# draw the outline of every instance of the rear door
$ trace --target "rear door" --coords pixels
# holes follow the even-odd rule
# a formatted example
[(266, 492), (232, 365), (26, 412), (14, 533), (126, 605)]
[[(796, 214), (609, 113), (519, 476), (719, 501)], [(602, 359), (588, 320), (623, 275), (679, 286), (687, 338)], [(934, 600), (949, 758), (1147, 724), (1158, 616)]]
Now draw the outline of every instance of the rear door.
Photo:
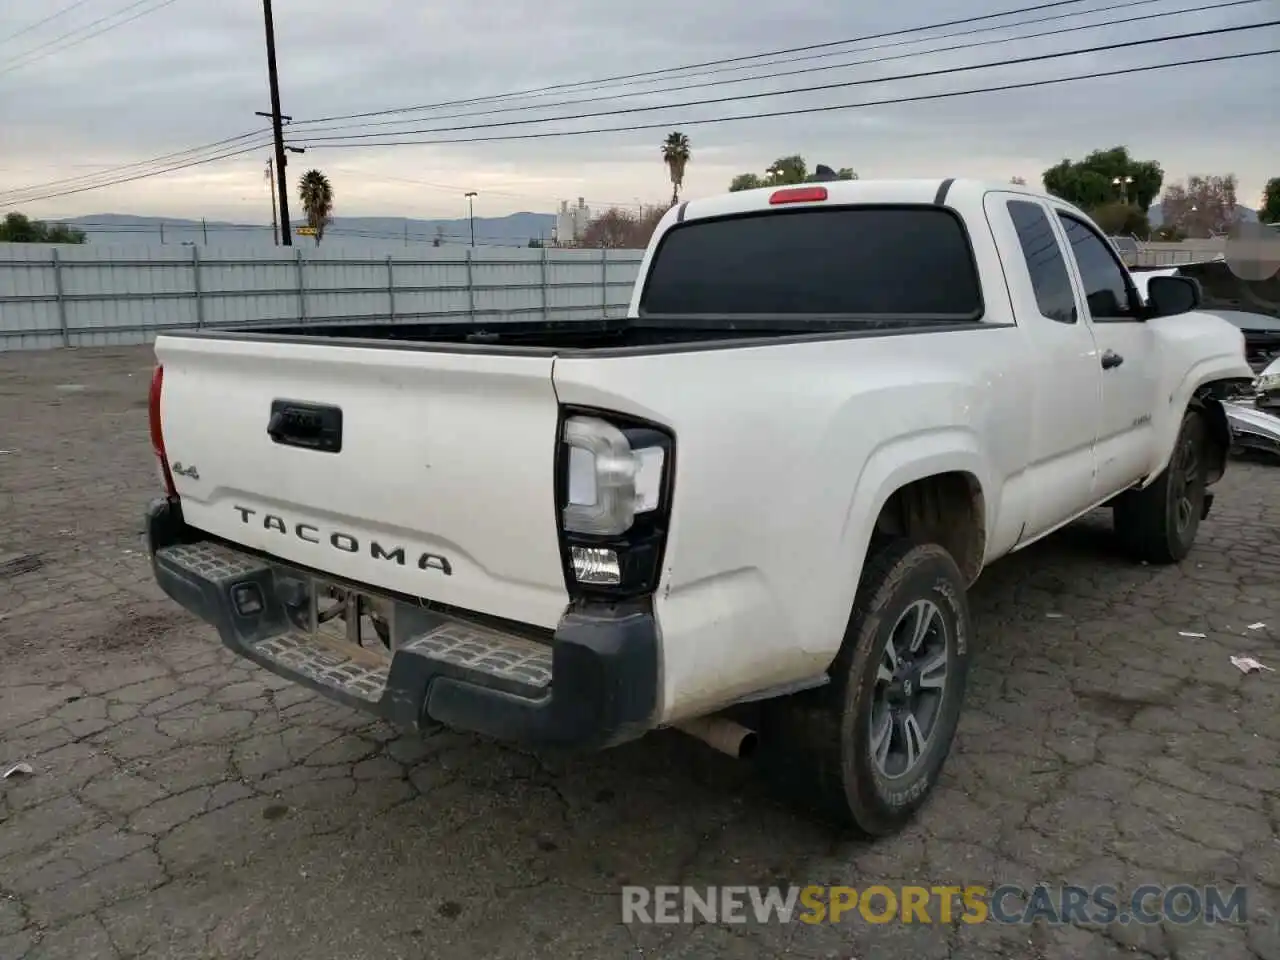
[[(339, 577), (464, 609), (546, 627), (555, 626), (567, 602), (560, 558), (553, 483), (558, 409), (551, 378), (553, 358), (354, 346), (316, 342), (251, 341), (193, 336), (158, 338), (155, 353), (164, 370), (161, 416), (167, 452), (187, 523), (203, 531)], [(340, 448), (317, 449), (316, 426), (332, 428), (340, 416)]]
[(1092, 331), (1081, 311), (1050, 210), (1038, 199), (1020, 194), (993, 192), (986, 195), (985, 208), (1003, 262), (1019, 329), (1032, 346), (1028, 354), (1035, 366), (1031, 396), (1010, 398), (1010, 403), (1028, 403), (1032, 426), (1026, 483), (1031, 492), (1023, 541), (1047, 532), (1088, 507), (1095, 499), (1095, 443), (1100, 419), (1101, 377)]

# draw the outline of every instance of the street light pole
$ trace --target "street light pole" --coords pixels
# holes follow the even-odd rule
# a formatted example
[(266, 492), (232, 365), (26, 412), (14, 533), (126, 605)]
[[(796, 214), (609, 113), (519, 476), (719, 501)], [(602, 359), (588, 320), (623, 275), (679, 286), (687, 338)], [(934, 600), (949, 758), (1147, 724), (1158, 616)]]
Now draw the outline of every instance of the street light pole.
[(1131, 175), (1124, 177), (1117, 177), (1113, 178), (1113, 185), (1118, 186), (1120, 191), (1122, 205), (1127, 205), (1127, 191), (1128, 185), (1134, 183), (1134, 179)]
[(475, 246), (474, 211), (473, 199), (478, 195), (476, 191), (468, 191), (465, 195), (468, 200), (469, 212), (470, 236), (470, 244), (473, 249)]
[(288, 200), (288, 184), (286, 172), (286, 161), (276, 59), (275, 42), (271, 0), (263, 0), (271, 107), (271, 118), (274, 137), (277, 185), (279, 199), (281, 243), (286, 246), (292, 246)]

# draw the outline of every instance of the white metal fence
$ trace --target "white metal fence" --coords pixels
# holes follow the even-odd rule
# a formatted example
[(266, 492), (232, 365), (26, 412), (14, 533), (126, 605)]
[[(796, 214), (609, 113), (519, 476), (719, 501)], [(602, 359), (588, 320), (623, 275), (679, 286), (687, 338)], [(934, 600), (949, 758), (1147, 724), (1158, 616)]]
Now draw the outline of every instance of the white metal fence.
[[(146, 343), (160, 331), (230, 327), (263, 321), (314, 323), (350, 318), (369, 321), (583, 319), (602, 314), (614, 316), (624, 313), (643, 252), (636, 250), (596, 250), (442, 247), (389, 255), (301, 247), (253, 251), (190, 246), (148, 247), (50, 246), (0, 243), (0, 351), (75, 346), (104, 346)], [(1125, 257), (1135, 266), (1174, 265), (1221, 255), (1221, 241), (1189, 241), (1182, 244), (1140, 243), (1136, 253)]]
[(1166, 267), (1214, 259), (1225, 254), (1226, 241), (1222, 239), (1197, 239), (1178, 242), (1138, 242), (1136, 253), (1133, 258), (1126, 257), (1131, 266), (1154, 267)]
[(351, 318), (368, 321), (561, 320), (624, 314), (643, 251), (443, 247), (397, 255), (326, 254), (322, 249), (284, 248), (264, 252), (228, 251), (192, 246), (163, 249), (0, 244), (0, 351), (146, 343), (161, 331), (224, 328), (264, 321), (315, 323)]

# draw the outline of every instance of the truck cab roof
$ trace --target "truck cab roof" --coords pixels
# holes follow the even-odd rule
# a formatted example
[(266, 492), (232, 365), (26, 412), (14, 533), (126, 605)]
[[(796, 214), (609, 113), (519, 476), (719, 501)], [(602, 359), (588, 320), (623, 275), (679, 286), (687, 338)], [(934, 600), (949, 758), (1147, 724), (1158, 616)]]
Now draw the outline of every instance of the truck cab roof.
[(769, 186), (685, 201), (675, 209), (673, 223), (761, 211), (781, 205), (770, 201), (775, 195), (786, 192), (815, 191), (825, 190), (825, 200), (801, 200), (797, 202), (825, 202), (833, 204), (936, 204), (940, 205), (978, 203), (985, 194), (992, 191), (1024, 194), (1036, 198), (1049, 197), (1043, 190), (1022, 185), (967, 178), (915, 178), (911, 179), (876, 179), (828, 181), (793, 185)]

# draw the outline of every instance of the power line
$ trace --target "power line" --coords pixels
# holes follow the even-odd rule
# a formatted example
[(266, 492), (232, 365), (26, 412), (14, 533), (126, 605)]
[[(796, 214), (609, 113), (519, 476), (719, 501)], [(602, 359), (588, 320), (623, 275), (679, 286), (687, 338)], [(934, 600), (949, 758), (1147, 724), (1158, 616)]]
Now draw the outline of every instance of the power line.
[(98, 184), (85, 186), (33, 196), (28, 196), (19, 200), (5, 201), (12, 203), (27, 203), (67, 196), (102, 188), (149, 178), (208, 163), (240, 156), (262, 149), (265, 144), (255, 144), (207, 157), (176, 164), (154, 171), (148, 171)]
[[(251, 131), (236, 137), (196, 147), (144, 161), (140, 161), (115, 168), (107, 168), (91, 174), (84, 174), (20, 188), (15, 188), (0, 192), (0, 197), (7, 197), (33, 190), (44, 190), (55, 185), (70, 184), (74, 183), (79, 184), (87, 183), (103, 177), (110, 177), (117, 173), (151, 164), (181, 157), (241, 140), (256, 135), (258, 131)], [(1136, 0), (1136, 2), (1113, 4), (1107, 6), (1034, 19), (1029, 21), (995, 26), (988, 26), (932, 38), (901, 40), (864, 49), (873, 50), (882, 47), (890, 47), (949, 38), (953, 36), (962, 36), (999, 30), (1005, 30), (1037, 23), (1079, 16), (1106, 12), (1120, 8), (1140, 6), (1155, 2), (1162, 2), (1162, 0)], [(814, 59), (845, 54), (850, 51), (839, 51), (835, 53), (825, 53), (813, 54), (807, 57), (798, 57), (776, 62), (793, 62), (797, 60)], [(972, 22), (976, 20), (986, 20), (996, 17), (1013, 15), (1022, 11), (1006, 11), (1005, 13), (989, 15), (985, 17), (973, 18), (966, 22)], [(939, 53), (968, 46), (977, 46), (983, 44), (969, 44), (948, 48), (943, 48), (926, 51), (920, 53)], [(1059, 7), (1064, 3), (1050, 3), (1024, 9), (1037, 10), (1049, 7)], [(1221, 4), (1217, 6), (1229, 6), (1252, 2), (1257, 0), (1233, 0), (1233, 3)], [(727, 70), (738, 70), (751, 69), (763, 64), (753, 64), (746, 67), (740, 66), (727, 68)], [(763, 78), (753, 77), (722, 81), (726, 83), (740, 82), (742, 80)], [(1172, 11), (1168, 13), (1150, 15), (1157, 16), (1176, 15), (1185, 11)], [(1088, 29), (1093, 25), (1080, 25), (1069, 29)], [(579, 87), (584, 83), (604, 83), (608, 81), (586, 81), (578, 83)], [(854, 64), (835, 65), (829, 68), (833, 70), (837, 66), (854, 66), (859, 64)], [(1030, 37), (1026, 36), (1008, 39), (1028, 39), (1038, 35), (1034, 34)], [(539, 122), (549, 122), (553, 120), (567, 118), (548, 118)], [(735, 61), (749, 59), (749, 57), (731, 58)], [(405, 121), (387, 121), (383, 123), (397, 124)], [(931, 29), (931, 27), (913, 28), (919, 30)], [(790, 75), (789, 73), (779, 72), (778, 76)], [(898, 57), (887, 57), (881, 59), (902, 59)], [(406, 133), (426, 132), (428, 131), (406, 131)], [(1079, 0), (1064, 0), (1064, 2), (1079, 2)], [(766, 54), (757, 54), (756, 58), (766, 56)], [(558, 86), (572, 86), (572, 84), (562, 84)], [(695, 86), (707, 86), (712, 84), (700, 84)], [(448, 119), (447, 115), (436, 119)], [(570, 100), (566, 106), (575, 102)], [(109, 181), (101, 185), (110, 185)], [(686, 68), (669, 68), (673, 70)], [(470, 114), (462, 114), (459, 116), (467, 116)], [(651, 92), (666, 92), (661, 90)], [(551, 104), (556, 107), (561, 104)], [(1207, 9), (1216, 9), (1216, 7), (1211, 7)], [(494, 112), (507, 112), (505, 111), (490, 111)], [(798, 73), (804, 71), (792, 71)], [(320, 121), (308, 121), (314, 123)], [(713, 73), (717, 71), (706, 71)], [(580, 102), (591, 102), (585, 100)], [(480, 113), (473, 115), (484, 115)], [(988, 43), (993, 41), (983, 41)]]
[[(237, 137), (197, 147), (145, 161), (140, 161), (117, 168), (97, 171), (93, 174), (83, 174), (76, 177), (66, 178), (0, 192), (0, 198), (32, 189), (44, 189), (48, 187), (68, 183), (87, 181), (97, 177), (105, 176), (153, 163), (168, 160), (246, 138), (257, 134), (260, 131), (252, 131)], [(1057, 20), (1078, 15), (1104, 12), (1123, 7), (1137, 6), (1157, 2), (1163, 2), (1163, 0), (1137, 0), (1137, 2), (1121, 3), (1094, 9), (1033, 20), (1028, 22), (1035, 23), (1051, 20)], [(989, 32), (993, 30), (1009, 29), (1027, 24), (1021, 23), (1016, 23), (993, 27), (985, 27), (975, 31), (966, 31), (956, 35), (964, 35), (976, 32)], [(463, 189), (454, 185), (429, 184), (424, 181), (415, 181), (405, 180), (405, 182), (421, 183), (424, 185), (437, 186), (443, 189)], [(494, 111), (484, 111), (474, 114), (460, 114), (455, 116), (485, 115), (487, 113), (500, 113), (515, 109), (525, 109), (517, 107)], [(887, 44), (879, 46), (900, 46), (904, 43), (919, 43), (924, 41), (918, 40), (910, 40)], [(733, 83), (759, 78), (750, 77), (721, 81), (723, 83)], [(819, 67), (810, 69), (835, 69), (841, 66), (851, 66), (857, 63)], [(546, 106), (571, 105), (575, 103), (591, 102), (591, 99), (581, 101), (569, 101), (565, 104), (550, 104)], [(1258, 2), (1258, 0), (1232, 0), (1232, 4), (1227, 5)], [(370, 125), (398, 124), (405, 121), (384, 121), (378, 124), (367, 124)], [(925, 53), (945, 52), (953, 48), (942, 48), (938, 50), (925, 51)], [(531, 198), (535, 195), (523, 194), (507, 194), (513, 196)], [(322, 128), (318, 131), (312, 132), (322, 132), (331, 129), (340, 130), (344, 127)], [(827, 53), (816, 56), (825, 56), (840, 55)], [(486, 190), (490, 193), (502, 193), (502, 191)], [(436, 119), (448, 119), (450, 115), (446, 115)], [(751, 68), (736, 67), (731, 69), (739, 70)], [(668, 92), (665, 88), (653, 92)], [(930, 39), (945, 39), (948, 37), (944, 36)], [(696, 84), (695, 86), (705, 86), (713, 84)], [(670, 88), (678, 90), (688, 88), (682, 87)], [(612, 202), (616, 205), (626, 205), (619, 202)], [(873, 50), (880, 47), (872, 47), (866, 49)], [(783, 73), (777, 75), (784, 76), (789, 74)], [(901, 59), (900, 58), (882, 58), (884, 59)], [(1016, 39), (1027, 39), (1027, 37), (1021, 37)], [(592, 98), (596, 99), (612, 99), (610, 98)], [(548, 199), (540, 196), (539, 199)], [(983, 41), (987, 43), (996, 41)], [(1082, 29), (1079, 27), (1071, 29)], [(803, 71), (793, 71), (798, 73)], [(1173, 11), (1177, 13), (1182, 11)]]
[[(27, 196), (63, 184), (73, 184), (79, 189), (58, 191), (51, 196), (63, 196), (141, 179), (149, 175), (159, 175), (204, 163), (241, 155), (244, 151), (237, 150), (229, 153), (224, 152), (205, 158), (190, 158), (194, 163), (182, 162), (137, 176), (111, 179), (101, 182), (82, 182), (100, 177), (109, 171), (33, 185), (0, 193), (0, 204), (18, 204), (51, 198), (43, 194)], [(259, 138), (259, 142), (246, 146), (248, 152), (270, 146), (269, 130), (263, 129), (170, 154), (118, 167), (112, 170), (120, 172), (165, 161), (179, 160), (187, 155), (230, 144), (255, 136)], [(466, 188), (455, 184), (446, 184), (378, 173), (338, 166), (330, 169), (357, 175), (369, 181), (393, 181), (461, 193)], [(528, 200), (551, 201), (560, 199), (550, 193), (542, 194), (521, 193), (486, 187), (480, 191), (484, 194)], [(618, 206), (627, 207), (636, 205), (638, 201), (627, 202), (594, 198), (585, 198), (590, 205)]]
[(481, 97), (323, 117), (301, 122), (316, 123), (363, 118), (488, 102), (576, 88), (595, 84), (619, 82), (677, 72), (737, 63), (768, 57), (818, 50), (862, 42), (980, 22), (1076, 4), (1084, 0), (1052, 0), (1054, 1), (976, 17), (967, 17), (908, 28), (751, 54), (598, 79), (554, 84), (541, 87)]
[(412, 145), (441, 145), (486, 142), (499, 142), (639, 131), (668, 128), (672, 126), (701, 126), (742, 121), (778, 118), (896, 105), (909, 104), (1033, 88), (1087, 80), (1129, 75), (1187, 66), (1234, 61), (1280, 53), (1280, 47), (1267, 50), (1213, 56), (1064, 77), (1043, 79), (964, 90), (813, 107), (802, 107), (734, 116), (679, 120), (590, 129), (427, 140), (386, 141), (377, 143), (336, 143), (320, 144), (317, 148), (335, 148)]
[[(1107, 6), (1029, 19), (1013, 23), (986, 26), (921, 38), (912, 37), (845, 50), (840, 50), (761, 60), (755, 63), (701, 70), (678, 77), (660, 77), (614, 83), (607, 80), (580, 82), (581, 92), (651, 84), (674, 79), (685, 80), (706, 76), (757, 69), (768, 66), (805, 62), (858, 53), (889, 49), (1010, 29), (1121, 9), (1127, 9), (1167, 1), (1163, 0), (1125, 0)], [(502, 95), (475, 100), (473, 105), (548, 96), (547, 92), (531, 94)], [(390, 125), (409, 122), (405, 120), (386, 120), (344, 125), (347, 128)], [(663, 92), (670, 92), (668, 88), (619, 92), (615, 97), (646, 95)], [(543, 109), (563, 104), (545, 104), (521, 104), (508, 108), (512, 110)], [(506, 111), (506, 110), (441, 115), (431, 118), (435, 120)], [(725, 84), (754, 79), (767, 79), (772, 75), (766, 74), (761, 76), (729, 79), (720, 82)], [(916, 51), (912, 55), (927, 55), (933, 53), (946, 52), (947, 47)], [(406, 109), (386, 111), (392, 113), (430, 112), (429, 106), (425, 105), (418, 110)], [(321, 123), (321, 120), (298, 121), (303, 125)], [(834, 69), (842, 65), (833, 65), (828, 69)], [(1016, 36), (1005, 39), (1024, 39)], [(884, 59), (899, 59), (902, 57), (889, 57)], [(843, 66), (857, 65), (860, 61)]]
[(5, 63), (12, 63), (30, 58), (34, 54), (58, 43), (83, 31), (152, 1), (153, 0), (136, 0), (134, 2), (85, 25), (77, 27), (20, 54)]
[[(697, 126), (835, 112), (885, 106), (917, 103), (1056, 85), (1080, 81), (1138, 74), (1179, 67), (1235, 61), (1280, 53), (1280, 48), (1204, 57), (1062, 77), (1042, 79), (963, 90), (812, 107), (802, 107), (734, 116), (686, 119), (678, 121), (681, 126)], [(508, 141), (640, 131), (669, 127), (673, 121), (567, 131), (547, 131), (491, 136), (427, 140), (388, 141), (380, 143), (337, 143), (320, 145), (337, 148), (356, 147), (444, 144)], [(164, 174), (189, 167), (241, 155), (260, 148), (255, 145), (225, 153), (93, 186), (29, 197), (26, 202), (51, 199)]]
[(32, 190), (42, 190), (52, 186), (67, 184), (78, 184), (105, 176), (110, 176), (141, 167), (178, 159), (184, 159), (193, 154), (243, 141), (252, 137), (260, 137), (270, 130), (263, 128), (236, 136), (148, 159), (121, 165), (104, 167), (89, 174), (85, 174), (0, 191), (0, 201), (8, 201), (12, 195), (19, 195)]
[(9, 42), (34, 30), (68, 13), (90, 1), (91, 0), (76, 0), (76, 1), (33, 23), (4, 38), (0, 38), (0, 44)]
[[(863, 85), (929, 78), (1000, 67), (1005, 67), (1152, 45), (1172, 41), (1224, 35), (1280, 25), (1280, 19), (1262, 23), (1218, 28), (1137, 40), (1125, 41), (1066, 51), (1033, 55), (991, 62), (951, 67), (894, 76), (841, 81), (777, 91), (763, 91), (670, 104), (627, 107), (557, 117), (515, 120), (398, 131), (399, 135), (411, 135), (452, 132), (549, 123), (568, 120), (579, 120), (699, 106), (711, 106), (740, 101), (829, 91)], [(304, 138), (301, 142), (318, 146), (347, 146), (346, 141), (366, 140), (385, 135), (380, 132), (328, 137)]]
[[(627, 82), (627, 86), (659, 82), (670, 79), (686, 79), (754, 69), (767, 66), (811, 61), (854, 53), (865, 52), (950, 39), (982, 33), (1050, 22), (1119, 9), (1128, 9), (1168, 1), (1164, 0), (1126, 0), (1112, 5), (1028, 19), (1013, 23), (992, 25), (951, 32), (929, 37), (902, 39), (858, 47), (851, 50), (838, 50), (761, 60), (751, 64), (711, 68), (690, 73), (678, 78), (663, 77)], [(588, 89), (595, 89), (602, 81), (586, 81), (591, 85)], [(995, 16), (1012, 16), (1019, 11), (1009, 11)], [(923, 54), (938, 51), (919, 51)]]
[(135, 0), (135, 2), (82, 27), (71, 31), (32, 49), (12, 60), (0, 72), (1, 76), (55, 53), (59, 53), (157, 11), (174, 3), (177, 0), (163, 0), (151, 7), (146, 8), (123, 20), (105, 26), (100, 29), (79, 37), (56, 49), (35, 57), (31, 55), (81, 31), (102, 23), (152, 0)]
[[(826, 64), (745, 77), (704, 81), (649, 90), (644, 95), (686, 91), (696, 89), (806, 74), (952, 52), (1016, 40), (1023, 41), (1105, 28), (1109, 29), (1138, 22), (1254, 4), (1263, 0), (1230, 0), (1213, 5), (1188, 7), (1100, 23), (1080, 24), (1012, 37), (990, 38), (931, 49), (831, 64)], [(430, 118), (432, 122), (449, 119), (475, 117), (579, 105), (619, 99), (637, 94), (615, 94), (541, 104), (508, 106), (478, 111), (441, 115)], [(367, 127), (403, 125), (411, 120), (381, 120), (348, 125), (314, 128), (304, 132), (308, 135)], [(1020, 23), (964, 31), (956, 36), (1004, 30), (1029, 24)], [(1138, 5), (1126, 2), (1080, 12), (1087, 14), (1107, 12)], [(1074, 13), (1030, 21), (1034, 23), (1082, 15)], [(866, 50), (874, 50), (903, 44), (876, 45)], [(1163, 0), (1139, 0), (1140, 3), (1163, 2)], [(951, 38), (945, 35), (930, 40)], [(386, 134), (364, 134), (369, 137)], [(907, 43), (919, 43), (923, 41), (913, 40)]]

